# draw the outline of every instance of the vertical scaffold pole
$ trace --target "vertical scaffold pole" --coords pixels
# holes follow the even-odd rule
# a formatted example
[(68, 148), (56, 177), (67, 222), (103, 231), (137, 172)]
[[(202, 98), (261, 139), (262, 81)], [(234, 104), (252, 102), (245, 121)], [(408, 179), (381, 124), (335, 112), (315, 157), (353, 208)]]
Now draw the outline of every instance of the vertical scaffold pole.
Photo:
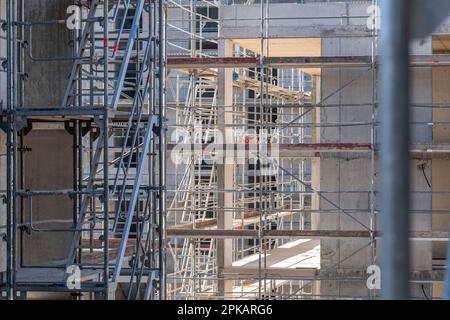
[(14, 248), (12, 241), (12, 200), (13, 202), (11, 179), (12, 181), (12, 174), (11, 170), (12, 166), (11, 155), (11, 141), (12, 135), (11, 131), (12, 119), (12, 44), (11, 46), (12, 30), (11, 5), (12, 0), (7, 0), (6, 5), (7, 40), (7, 115), (8, 119), (6, 148), (7, 146), (7, 225), (7, 266), (6, 264), (7, 272), (7, 281), (6, 296), (7, 300), (11, 300), (12, 296), (11, 293), (11, 289), (13, 285), (12, 280), (12, 251)]
[(166, 258), (166, 209), (165, 196), (166, 158), (166, 134), (165, 129), (166, 105), (166, 90), (165, 86), (166, 76), (166, 33), (165, 16), (166, 12), (165, 7), (165, 0), (159, 0), (159, 138), (160, 142), (159, 147), (159, 165), (160, 169), (159, 176), (159, 185), (160, 189), (159, 200), (159, 267), (160, 276), (159, 279), (160, 283), (159, 292), (159, 296), (160, 300), (166, 300), (166, 274), (165, 270)]
[(15, 116), (14, 111), (16, 100), (16, 30), (14, 24), (17, 14), (17, 4), (15, 0), (7, 0), (6, 12), (7, 32), (7, 124), (7, 139), (6, 143), (7, 149), (7, 291), (6, 295), (8, 300), (16, 299), (15, 286), (16, 250), (16, 201), (15, 197), (16, 191), (16, 179), (17, 175), (16, 168), (16, 145), (17, 145)]
[(108, 0), (104, 0), (103, 15), (104, 15), (103, 26), (104, 47), (103, 51), (104, 59), (104, 94), (103, 135), (104, 150), (103, 151), (103, 164), (104, 168), (103, 173), (103, 180), (104, 188), (103, 192), (104, 210), (104, 220), (103, 224), (104, 242), (104, 271), (103, 275), (104, 295), (104, 299), (107, 300), (109, 296), (109, 217), (109, 172), (108, 168), (109, 160), (108, 150), (109, 116), (108, 74), (109, 70), (108, 66), (109, 60), (109, 52), (108, 48), (109, 30), (108, 25), (109, 21), (108, 16)]
[[(375, 188), (376, 166), (375, 154), (376, 136), (376, 128), (377, 108), (376, 104), (377, 100), (377, 72), (376, 65), (377, 43), (378, 21), (378, 0), (372, 0), (372, 15), (371, 52), (371, 76), (372, 80), (371, 121), (371, 166), (370, 189), (370, 222), (371, 258), (371, 265), (375, 264), (377, 256), (376, 245), (375, 232), (377, 228), (377, 223), (375, 211)], [(369, 291), (370, 298), (374, 298), (377, 293), (373, 290)]]
[[(264, 125), (264, 112), (263, 114), (264, 103), (263, 99), (264, 95), (264, 82), (265, 78), (264, 61), (264, 51), (265, 39), (264, 35), (265, 25), (265, 0), (261, 0), (261, 8), (260, 41), (260, 53), (259, 68), (260, 76), (259, 115), (259, 131), (257, 135), (260, 140)], [(259, 182), (259, 220), (258, 239), (259, 243), (258, 258), (258, 299), (262, 299), (263, 295), (262, 292), (263, 288), (262, 284), (263, 272), (263, 255), (264, 247), (262, 233), (263, 235), (263, 215), (265, 208), (263, 201), (263, 176), (260, 171)], [(261, 147), (258, 147), (258, 159), (260, 167), (262, 171)]]
[(409, 0), (381, 0), (382, 8), (380, 74), (380, 112), (381, 126), (380, 130), (381, 156), (381, 183), (380, 187), (381, 199), (381, 229), (382, 233), (381, 248), (381, 290), (383, 299), (409, 299), (409, 244), (408, 240), (409, 222), (409, 109), (409, 70), (408, 66), (409, 40)]

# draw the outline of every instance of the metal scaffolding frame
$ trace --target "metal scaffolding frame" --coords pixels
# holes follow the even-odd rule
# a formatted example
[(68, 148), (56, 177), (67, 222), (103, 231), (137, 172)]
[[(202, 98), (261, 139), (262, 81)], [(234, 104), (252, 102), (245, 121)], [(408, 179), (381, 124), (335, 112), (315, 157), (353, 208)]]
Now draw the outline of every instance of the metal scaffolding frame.
[[(376, 166), (379, 157), (378, 132), (378, 33), (376, 28), (365, 34), (355, 33), (354, 38), (370, 39), (371, 55), (328, 57), (273, 57), (270, 52), (270, 0), (259, 0), (260, 17), (247, 19), (259, 22), (259, 53), (233, 44), (231, 56), (220, 56), (221, 34), (221, 2), (213, 0), (109, 0), (92, 0), (88, 11), (84, 10), (83, 23), (72, 60), (73, 65), (64, 99), (60, 106), (28, 108), (22, 104), (19, 72), (25, 52), (16, 52), (26, 30), (37, 24), (62, 24), (55, 21), (23, 21), (18, 12), (19, 0), (1, 0), (7, 3), (7, 54), (6, 61), (8, 95), (3, 117), (6, 121), (7, 147), (7, 276), (3, 289), (7, 299), (15, 299), (24, 291), (69, 291), (61, 285), (68, 278), (64, 271), (57, 282), (20, 282), (16, 275), (25, 268), (17, 268), (17, 231), (24, 227), (34, 232), (70, 232), (74, 237), (66, 261), (53, 269), (64, 270), (72, 265), (80, 266), (86, 279), (78, 291), (99, 292), (98, 297), (110, 298), (113, 291), (122, 287), (126, 299), (243, 299), (293, 299), (348, 298), (344, 296), (316, 295), (315, 285), (321, 281), (366, 283), (366, 270), (340, 268), (343, 263), (364, 250), (369, 250), (371, 265), (379, 261), (378, 242), (382, 236), (377, 228), (380, 210), (377, 205)], [(21, 190), (17, 184), (19, 142), (26, 123), (50, 117), (73, 119), (74, 139), (90, 159), (86, 167), (80, 159), (73, 190)], [(348, 156), (370, 160), (370, 181), (366, 190), (322, 190), (312, 187), (312, 160), (322, 157), (343, 157)], [(269, 257), (309, 239), (312, 246), (305, 254), (317, 254), (318, 240), (368, 240), (329, 267), (269, 268)], [(70, 228), (45, 228), (45, 222), (32, 220), (33, 197), (63, 195), (73, 199), (76, 221)], [(316, 95), (317, 83), (304, 70), (309, 68), (362, 70), (323, 98)], [(371, 139), (365, 143), (322, 143), (312, 139), (315, 129), (365, 127)], [(229, 148), (221, 152), (232, 161), (231, 187), (223, 185), (224, 172), (215, 157), (220, 152), (207, 146), (221, 141), (219, 135), (228, 129), (232, 131), (232, 151), (250, 150), (249, 154), (228, 157)], [(364, 77), (372, 79), (372, 102), (352, 105), (328, 102)], [(358, 225), (357, 230), (311, 230), (311, 219), (314, 214), (344, 216)], [(366, 108), (371, 116), (363, 121), (320, 121), (314, 118), (317, 111)], [(409, 146), (410, 156), (416, 159), (450, 158), (450, 144), (415, 144)], [(449, 55), (429, 56), (421, 55), (410, 58), (410, 68), (450, 66)], [(411, 271), (405, 278), (413, 283), (426, 284), (444, 281), (443, 270)], [(261, 175), (263, 152), (261, 144), (278, 147), (278, 160), (272, 174)], [(409, 231), (409, 241), (448, 242), (448, 232)], [(358, 195), (367, 198), (366, 208), (350, 209), (342, 207), (334, 199), (346, 195)], [(232, 106), (219, 102), (222, 88), (219, 79), (226, 72), (232, 76)], [(450, 105), (414, 104), (415, 109), (449, 109)], [(410, 210), (414, 215), (449, 214), (444, 210)], [(221, 248), (227, 248), (233, 265), (222, 266)], [(170, 157), (177, 147), (185, 161), (173, 165)], [(308, 19), (366, 19), (370, 16), (318, 17)], [(378, 290), (369, 290), (361, 298), (376, 299)], [(27, 221), (18, 221), (18, 212), (28, 209)], [(369, 224), (357, 219), (358, 214), (368, 214)], [(427, 121), (410, 121), (410, 125), (429, 126)], [(450, 194), (412, 190), (411, 194)], [(135, 73), (130, 77), (128, 65), (136, 63)], [(327, 209), (312, 205), (319, 200), (327, 204)], [(84, 123), (90, 128), (88, 138), (84, 138)], [(123, 142), (119, 147), (111, 143), (115, 138)], [(232, 201), (225, 204), (224, 195), (231, 196)], [(450, 122), (434, 121), (434, 125), (444, 125)], [(228, 225), (222, 221), (231, 213)], [(375, 26), (378, 18), (376, 13), (372, 18)], [(250, 268), (239, 268), (250, 261)], [(28, 55), (32, 55), (31, 37)], [(165, 137), (173, 132), (176, 139)], [(378, 0), (370, 2), (376, 9)], [(224, 283), (232, 284), (229, 292)]]
[[(177, 270), (171, 278), (174, 284), (173, 297), (186, 299), (243, 298), (321, 298), (304, 292), (304, 288), (321, 279), (340, 279), (336, 281), (358, 281), (365, 282), (366, 278), (355, 279), (351, 270), (339, 275), (337, 266), (361, 251), (370, 248), (370, 258), (372, 265), (378, 260), (377, 243), (381, 236), (376, 226), (379, 214), (375, 199), (378, 195), (375, 185), (376, 165), (379, 155), (379, 147), (376, 135), (378, 129), (377, 70), (379, 63), (377, 53), (378, 33), (376, 27), (367, 35), (354, 35), (371, 39), (371, 56), (308, 57), (274, 57), (265, 52), (265, 43), (270, 43), (269, 29), (268, 1), (259, 1), (261, 8), (260, 21), (261, 25), (260, 32), (261, 52), (250, 52), (237, 46), (233, 56), (216, 56), (210, 51), (206, 54), (199, 52), (184, 53), (174, 50), (168, 58), (168, 68), (190, 75), (203, 76), (209, 80), (218, 77), (220, 69), (232, 69), (236, 75), (233, 85), (235, 89), (232, 112), (233, 122), (225, 125), (235, 131), (252, 126), (241, 119), (249, 120), (257, 105), (260, 109), (260, 121), (254, 121), (254, 125), (262, 129), (272, 128), (276, 130), (309, 130), (334, 127), (339, 128), (355, 126), (367, 127), (370, 132), (370, 143), (316, 143), (307, 140), (278, 142), (281, 161), (290, 162), (290, 169), (283, 164), (278, 165), (278, 176), (274, 183), (269, 181), (247, 184), (236, 183), (240, 176), (248, 177), (252, 172), (235, 174), (239, 167), (235, 162), (234, 185), (232, 189), (215, 188), (209, 184), (206, 198), (226, 193), (233, 194), (233, 207), (214, 206), (213, 210), (217, 213), (210, 217), (184, 223), (180, 220), (173, 219), (174, 226), (168, 228), (167, 233), (175, 260), (184, 254), (176, 255), (180, 242), (198, 244), (207, 239), (233, 239), (233, 261), (244, 259), (250, 252), (258, 254), (259, 266), (250, 274), (245, 274), (245, 269), (233, 268), (238, 277), (232, 272), (220, 277), (217, 269), (209, 275), (212, 282), (220, 283), (224, 278), (233, 281), (235, 288), (240, 287), (236, 292), (221, 292), (204, 288), (200, 286), (191, 291), (181, 289), (177, 292)], [(272, 274), (265, 264), (268, 250), (296, 239), (359, 239), (368, 239), (366, 244), (348, 256), (344, 257), (333, 267), (307, 275)], [(292, 169), (292, 162), (301, 163), (319, 156), (339, 157), (343, 154), (370, 159), (370, 183), (367, 191), (330, 191), (314, 190), (301, 172)], [(284, 92), (282, 84), (278, 90), (269, 90), (274, 80), (271, 76), (259, 76), (262, 70), (276, 69), (280, 72), (289, 72), (298, 68), (360, 68), (368, 68), (319, 101), (290, 99), (290, 92), (303, 92), (288, 86)], [(271, 230), (266, 221), (276, 216), (282, 221), (284, 216), (294, 216), (300, 212), (300, 216), (315, 214), (344, 214), (362, 227), (360, 231), (324, 230), (284, 229), (279, 222), (276, 230)], [(371, 117), (364, 122), (318, 123), (306, 118), (317, 109), (338, 108), (350, 108), (367, 107), (370, 111)], [(371, 103), (350, 105), (331, 104), (327, 101), (367, 75), (371, 78), (373, 90)], [(334, 209), (312, 209), (308, 206), (294, 207), (291, 199), (288, 208), (256, 207), (250, 210), (243, 204), (258, 200), (261, 205), (268, 199), (276, 198), (282, 203), (295, 194), (321, 198)], [(410, 156), (414, 159), (446, 158), (448, 153), (446, 146), (435, 144), (410, 145)], [(329, 198), (337, 194), (357, 194), (362, 192), (366, 194), (368, 201), (367, 208), (356, 210), (341, 208)], [(447, 66), (449, 58), (445, 55), (422, 56), (410, 57), (410, 68)], [(410, 232), (409, 241), (448, 241), (448, 232)], [(442, 282), (444, 274), (440, 271), (410, 274), (409, 280), (420, 283)], [(219, 229), (217, 216), (230, 210), (234, 212), (233, 229)], [(208, 205), (178, 207), (173, 204), (169, 210), (169, 215), (184, 214), (188, 211), (192, 213), (208, 208)], [(201, 196), (201, 192), (189, 185), (176, 183), (169, 193), (182, 193)], [(192, 19), (196, 21), (206, 18), (198, 15), (191, 2), (186, 1), (182, 10), (190, 12), (186, 19), (191, 19), (186, 25), (192, 26)], [(291, 288), (298, 279), (307, 280), (289, 294), (271, 295), (277, 287), (281, 290), (287, 282)], [(289, 110), (296, 116), (271, 123), (268, 119), (272, 113), (269, 108), (274, 108), (277, 115), (289, 114)], [(201, 151), (207, 151), (207, 142), (201, 141), (204, 145), (198, 148), (185, 141), (183, 147), (191, 155)], [(189, 130), (194, 128), (196, 124), (177, 121), (168, 128)], [(195, 35), (192, 29), (183, 31), (200, 42), (208, 40), (197, 27)], [(420, 110), (449, 107), (441, 105), (414, 104), (410, 107)], [(170, 106), (178, 111), (180, 78), (178, 73), (173, 80), (177, 89), (176, 104)], [(366, 212), (370, 218), (369, 225), (363, 224), (353, 215)], [(191, 273), (191, 280), (204, 279), (201, 272), (190, 271), (181, 278), (187, 282), (186, 276)], [(409, 210), (415, 214), (437, 214), (434, 210)], [(245, 292), (244, 283), (256, 284), (256, 291)], [(245, 98), (246, 89), (255, 92), (253, 103)], [(247, 79), (241, 86), (240, 81), (248, 75), (252, 67), (255, 80)], [(218, 130), (219, 124), (203, 125), (203, 130)], [(367, 298), (376, 298), (378, 294), (376, 290), (368, 290)], [(196, 254), (199, 260), (203, 254), (212, 254), (209, 248)], [(239, 245), (245, 241), (259, 242), (257, 246)], [(345, 16), (346, 19), (366, 19), (370, 16)], [(286, 190), (284, 186), (300, 185), (302, 189)], [(429, 122), (411, 121), (410, 125), (429, 125)], [(310, 19), (331, 19), (339, 17), (310, 17)], [(210, 108), (219, 109), (227, 107), (214, 104)], [(372, 18), (375, 26), (378, 16), (374, 14)], [(176, 149), (177, 145), (168, 145), (169, 150)], [(223, 19), (218, 15), (219, 30)], [(372, 0), (372, 4), (376, 9), (379, 3)], [(202, 110), (209, 111), (203, 103)], [(275, 247), (271, 247), (273, 239), (276, 243)], [(276, 284), (277, 280), (283, 279), (282, 283)], [(290, 138), (296, 137), (291, 131)], [(181, 40), (176, 37), (170, 41)], [(420, 191), (411, 191), (414, 195)], [(257, 141), (257, 134), (252, 140)], [(176, 7), (181, 8), (180, 1)], [(250, 230), (252, 226), (258, 230)], [(441, 125), (446, 122), (435, 123)]]
[[(263, 274), (267, 273), (263, 264), (272, 245), (268, 240), (272, 223), (266, 221), (276, 219), (278, 227), (272, 237), (277, 246), (286, 242), (286, 238), (291, 240), (303, 232), (312, 236), (315, 231), (304, 231), (305, 216), (308, 210), (304, 203), (304, 197), (310, 197), (315, 193), (326, 199), (324, 195), (311, 189), (310, 182), (305, 180), (304, 169), (297, 170), (293, 175), (293, 166), (304, 167), (310, 158), (295, 152), (283, 159), (275, 181), (264, 180), (256, 181), (257, 170), (240, 170), (235, 158), (234, 190), (221, 190), (211, 185), (211, 175), (209, 175), (206, 196), (200, 202), (190, 206), (185, 203), (180, 208), (175, 201), (169, 210), (169, 217), (173, 214), (174, 227), (168, 229), (168, 236), (176, 238), (171, 248), (175, 260), (185, 260), (186, 255), (205, 261), (203, 254), (208, 256), (207, 260), (218, 258), (211, 255), (211, 246), (206, 246), (206, 250), (199, 250), (196, 255), (192, 249), (193, 244), (201, 244), (208, 239), (219, 239), (230, 238), (234, 239), (235, 257), (245, 258), (250, 251), (259, 255), (257, 298), (271, 296), (266, 292), (273, 290), (272, 282), (266, 283)], [(294, 72), (296, 67), (354, 67), (369, 66), (375, 75), (374, 57), (298, 58), (278, 58), (268, 57), (264, 49), (268, 30), (265, 25), (267, 19), (268, 2), (261, 2), (261, 52), (248, 52), (240, 47), (233, 57), (209, 57), (196, 49), (190, 52), (191, 57), (178, 57), (187, 53), (175, 52), (168, 59), (169, 68), (186, 72), (192, 76), (203, 76), (208, 81), (218, 76), (214, 68), (231, 68), (238, 70), (234, 85), (235, 91), (232, 114), (234, 124), (228, 125), (234, 130), (251, 127), (260, 130), (271, 128), (277, 132), (271, 133), (281, 137), (281, 143), (287, 140), (287, 145), (294, 147), (304, 146), (318, 152), (326, 150), (327, 145), (313, 144), (305, 135), (305, 130), (311, 127), (311, 119), (305, 121), (316, 106), (311, 105), (311, 98), (304, 94), (304, 88), (296, 88), (282, 85), (283, 76), (277, 77), (272, 76), (273, 68), (291, 68), (280, 72)], [(195, 265), (202, 271), (193, 271), (184, 264), (174, 262), (176, 270), (173, 277), (174, 287), (174, 298), (196, 298), (208, 296), (218, 296), (217, 286), (214, 290), (200, 286), (193, 291), (191, 285), (187, 290), (182, 284), (190, 280), (195, 282), (206, 269), (212, 280), (218, 282), (217, 268), (202, 268), (201, 262)], [(233, 221), (241, 221), (240, 228), (255, 227), (259, 230), (211, 230), (218, 226), (218, 216), (231, 209), (234, 213)], [(202, 197), (203, 188), (199, 191), (191, 182), (187, 182), (185, 171), (173, 192), (177, 198), (180, 194)], [(192, 95), (188, 93), (184, 110), (188, 107), (193, 112), (210, 112), (224, 107), (213, 104), (206, 106), (200, 101), (191, 100)], [(235, 205), (231, 208), (219, 207), (215, 201), (211, 203), (208, 199), (227, 192), (233, 194)], [(374, 158), (375, 143), (368, 145), (328, 145), (330, 149), (345, 149), (351, 152), (359, 148), (368, 150)], [(189, 12), (187, 26), (193, 26), (192, 19), (202, 21), (205, 17), (199, 16), (192, 2), (186, 2), (182, 10)], [(184, 221), (186, 211), (193, 215), (199, 210), (206, 210), (211, 205), (216, 213), (209, 217)], [(284, 230), (284, 215), (295, 220), (300, 210), (300, 230)], [(179, 121), (169, 126), (178, 130), (196, 130), (192, 115), (190, 121)], [(202, 27), (195, 29), (195, 35), (192, 29), (182, 31), (200, 42), (210, 39), (200, 35)], [(217, 130), (218, 124), (214, 122), (203, 123), (202, 130), (211, 131)], [(256, 246), (247, 247), (241, 243), (245, 239), (255, 239)], [(253, 103), (248, 101), (245, 96), (246, 90), (254, 91)], [(247, 137), (247, 144), (258, 140), (258, 133), (251, 137)], [(293, 193), (300, 195), (294, 211)], [(276, 204), (281, 203), (281, 209), (274, 209), (273, 197), (277, 197)], [(270, 117), (274, 115), (284, 119), (271, 123)], [(292, 191), (284, 191), (285, 187), (292, 188), (294, 184), (299, 188)], [(240, 297), (228, 292), (222, 294), (226, 297)], [(244, 181), (250, 176), (257, 182), (249, 183)], [(177, 94), (180, 80), (177, 74), (176, 80)], [(195, 145), (208, 143), (200, 139)], [(177, 211), (182, 215), (182, 219), (176, 219)], [(179, 278), (183, 282), (180, 287), (176, 284)], [(290, 165), (290, 170), (286, 170), (284, 162)], [(299, 140), (293, 141), (295, 134), (299, 135)], [(240, 85), (239, 80), (243, 78), (247, 81)], [(179, 111), (177, 95), (177, 104), (173, 108)], [(184, 243), (180, 248), (178, 238)], [(336, 233), (332, 235), (328, 233), (331, 237), (339, 237)], [(330, 97), (343, 89), (339, 88)], [(267, 202), (269, 207), (260, 207)], [(178, 277), (179, 272), (183, 272), (183, 277)], [(328, 99), (321, 100), (321, 106)], [(274, 81), (280, 84), (273, 87)], [(238, 184), (239, 177), (244, 179)], [(180, 2), (175, 7), (181, 8)], [(189, 89), (193, 87), (190, 80)], [(189, 142), (185, 144), (189, 150)], [(217, 21), (220, 30), (220, 20)], [(253, 74), (253, 79), (247, 75)], [(357, 80), (353, 79), (348, 85)], [(248, 297), (247, 293), (242, 297)]]

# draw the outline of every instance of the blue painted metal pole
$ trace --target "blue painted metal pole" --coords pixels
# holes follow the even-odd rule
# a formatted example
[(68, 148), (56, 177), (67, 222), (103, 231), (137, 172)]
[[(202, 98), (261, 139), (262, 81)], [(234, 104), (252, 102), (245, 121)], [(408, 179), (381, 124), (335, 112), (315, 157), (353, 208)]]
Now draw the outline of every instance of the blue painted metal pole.
[(13, 31), (12, 22), (13, 22), (12, 15), (12, 0), (8, 0), (6, 4), (7, 35), (7, 105), (8, 117), (7, 140), (7, 209), (7, 268), (6, 272), (7, 276), (7, 281), (6, 296), (7, 300), (11, 300), (13, 298), (11, 292), (13, 286), (12, 275), (13, 271), (12, 260), (12, 252), (15, 247), (12, 240), (12, 230), (13, 226), (12, 217), (12, 204), (14, 200), (14, 197), (12, 189), (12, 174), (11, 170), (12, 166), (12, 128), (11, 126), (13, 117), (12, 116), (12, 100), (13, 94), (12, 75), (13, 77), (12, 66), (13, 56), (12, 49), (13, 45), (12, 40), (12, 29)]
[(408, 148), (409, 140), (409, 72), (408, 68), (409, 40), (409, 21), (410, 5), (409, 0), (381, 0), (381, 12), (382, 18), (381, 35), (380, 78), (379, 84), (380, 108), (381, 180), (380, 188), (381, 198), (381, 229), (382, 233), (381, 248), (381, 294), (383, 299), (409, 299), (409, 244), (408, 240), (409, 222), (409, 152)]
[[(137, 38), (139, 26), (141, 19), (145, 1), (139, 0), (137, 3), (133, 20), (126, 49), (124, 54), (116, 84), (115, 89), (110, 108), (116, 111), (121, 95), (125, 80), (126, 74), (132, 54), (133, 48)], [(126, 17), (123, 18), (126, 19)]]
[(147, 158), (149, 152), (150, 140), (152, 139), (153, 129), (157, 117), (153, 116), (148, 122), (146, 126), (144, 138), (142, 144), (142, 150), (138, 162), (138, 166), (136, 170), (136, 176), (134, 180), (132, 192), (127, 209), (126, 219), (123, 228), (122, 238), (119, 246), (112, 278), (112, 282), (117, 283), (120, 276), (126, 249), (128, 243), (131, 226), (133, 222), (133, 218), (137, 203), (145, 166), (145, 161)]
[(109, 162), (109, 153), (107, 152), (109, 143), (108, 139), (109, 135), (109, 105), (108, 84), (109, 70), (108, 66), (109, 62), (109, 51), (107, 41), (109, 38), (109, 21), (108, 17), (109, 9), (108, 11), (109, 5), (108, 0), (104, 0), (103, 8), (104, 24), (103, 36), (106, 41), (106, 45), (104, 45), (103, 53), (104, 57), (104, 80), (103, 78), (104, 86), (104, 105), (103, 128), (103, 164), (103, 178), (104, 192), (103, 196), (104, 216), (103, 228), (104, 242), (104, 246), (103, 250), (104, 258), (103, 264), (104, 271), (103, 275), (104, 295), (105, 300), (109, 300), (109, 170), (108, 166)]

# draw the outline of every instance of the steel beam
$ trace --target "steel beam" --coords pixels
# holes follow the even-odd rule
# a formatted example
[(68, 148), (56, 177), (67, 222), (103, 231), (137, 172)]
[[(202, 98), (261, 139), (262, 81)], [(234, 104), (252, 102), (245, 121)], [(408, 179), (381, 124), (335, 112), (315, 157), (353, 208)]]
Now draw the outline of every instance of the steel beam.
[[(372, 66), (371, 56), (346, 56), (328, 57), (320, 56), (318, 57), (268, 57), (264, 58), (264, 64), (266, 67), (279, 68), (286, 68), (290, 67), (303, 68), (341, 68), (350, 67), (355, 68), (368, 67)], [(260, 64), (260, 59), (256, 57), (206, 57), (201, 58), (177, 57), (170, 57), (168, 60), (168, 67), (174, 69), (190, 69), (213, 68), (247, 68), (256, 67)], [(450, 55), (418, 55), (410, 57), (409, 67), (415, 67), (446, 66), (450, 66)]]
[[(370, 238), (372, 231), (364, 230), (347, 231), (333, 230), (262, 230), (262, 237), (269, 239), (279, 239), (283, 238), (292, 239), (327, 239), (347, 239)], [(167, 231), (167, 237), (172, 238), (202, 238), (233, 239), (237, 238), (242, 239), (254, 239), (258, 238), (258, 230), (235, 229), (231, 230), (227, 229), (192, 229), (170, 228)], [(439, 241), (448, 242), (448, 232), (426, 231), (411, 231), (409, 234), (409, 240), (414, 241)], [(374, 231), (375, 238), (381, 238), (381, 233), (378, 231)]]

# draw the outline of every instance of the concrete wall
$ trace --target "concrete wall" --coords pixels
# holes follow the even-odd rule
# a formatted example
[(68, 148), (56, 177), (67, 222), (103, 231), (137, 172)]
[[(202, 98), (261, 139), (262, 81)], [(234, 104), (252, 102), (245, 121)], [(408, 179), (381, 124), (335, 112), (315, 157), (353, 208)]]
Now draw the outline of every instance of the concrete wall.
[[(438, 104), (448, 104), (450, 101), (450, 93), (448, 89), (448, 84), (450, 77), (450, 68), (446, 67), (444, 68), (435, 68), (432, 73), (433, 89), (433, 103)], [(432, 183), (433, 191), (438, 192), (450, 192), (449, 171), (450, 173), (450, 160), (446, 159), (434, 159), (432, 162)], [(443, 125), (437, 125), (433, 127), (433, 143), (450, 143), (450, 126), (446, 124)], [(438, 231), (448, 231), (450, 220), (450, 216), (445, 213), (443, 214), (437, 213), (433, 214), (432, 221), (433, 230)], [(437, 194), (433, 196), (433, 210), (447, 212), (450, 208), (450, 196), (446, 194)], [(450, 109), (435, 109), (433, 112), (433, 120), (443, 122), (450, 121)], [(433, 243), (433, 258), (438, 259), (445, 259), (446, 255), (446, 243)]]
[[(371, 173), (371, 160), (347, 154), (339, 158), (322, 157), (313, 165), (313, 174), (321, 177), (314, 179), (317, 189), (324, 191), (337, 191), (341, 193), (327, 196), (335, 206), (322, 199), (316, 199), (320, 210), (336, 209), (337, 206), (345, 211), (337, 214), (321, 213), (312, 228), (327, 230), (365, 230), (356, 220), (366, 226), (370, 226), (370, 201), (367, 193), (370, 189)], [(320, 113), (320, 123), (341, 123), (370, 122), (371, 108), (366, 106), (347, 107), (352, 104), (372, 104), (372, 73), (366, 69), (322, 69), (321, 95), (323, 100), (353, 79), (358, 78), (355, 82), (340, 91), (327, 100), (325, 104), (340, 104), (340, 108), (323, 108)], [(360, 250), (369, 243), (367, 238), (360, 240), (321, 240), (321, 268), (355, 269), (364, 270), (372, 263), (370, 247)], [(411, 162), (411, 190), (419, 192), (412, 194), (411, 210), (431, 210), (431, 194), (419, 193), (430, 190), (419, 165), (425, 162), (425, 174), (431, 179), (430, 162), (416, 160)], [(362, 126), (336, 127), (323, 127), (320, 132), (320, 142), (325, 143), (335, 142), (346, 143), (370, 143), (370, 125)], [(371, 46), (368, 39), (322, 39), (322, 55), (334, 56), (369, 55)], [(412, 103), (432, 103), (431, 72), (429, 68), (412, 70)], [(321, 294), (348, 296), (366, 296), (368, 292), (364, 282), (357, 283), (330, 281), (321, 281)], [(431, 243), (423, 242), (412, 242), (412, 270), (431, 270)], [(418, 125), (413, 128), (412, 143), (431, 143), (431, 129), (426, 125)], [(411, 230), (431, 230), (431, 216), (422, 215), (412, 215)], [(420, 109), (413, 112), (413, 121), (430, 121), (432, 111)], [(427, 40), (419, 45), (413, 44), (415, 52), (431, 51), (430, 41)], [(416, 285), (413, 292), (415, 297), (424, 298), (421, 288)], [(431, 294), (429, 286), (424, 286), (428, 296)], [(377, 169), (376, 180), (378, 180), (379, 169)], [(376, 209), (379, 203), (376, 198)], [(374, 263), (379, 263), (376, 257)], [(360, 191), (364, 193), (354, 193)]]
[[(32, 62), (28, 56), (25, 61), (26, 65), (26, 71), (30, 78), (25, 83), (26, 96), (25, 104), (28, 106), (57, 106), (61, 104), (66, 87), (72, 61), (40, 62)], [(71, 39), (69, 30), (63, 25), (47, 25), (33, 27), (33, 52), (33, 56), (39, 58), (72, 56), (72, 52), (69, 43)], [(65, 19), (69, 16), (66, 12), (67, 7), (71, 5), (73, 1), (67, 0), (32, 0), (30, 1), (25, 1), (25, 20), (42, 20)]]
[[(72, 187), (72, 173), (73, 167), (71, 155), (72, 151), (72, 138), (65, 130), (33, 130), (24, 138), (26, 146), (32, 150), (24, 155), (24, 184), (26, 189), (37, 190), (68, 189)], [(33, 232), (29, 235), (23, 232), (24, 265), (37, 265), (64, 259), (67, 255), (71, 237), (71, 233), (54, 233)], [(36, 228), (60, 227), (71, 228), (72, 210), (72, 203), (67, 196), (45, 196), (33, 198), (33, 219), (37, 221), (56, 220), (68, 220), (68, 223), (50, 223), (38, 224)], [(25, 205), (24, 211), (26, 218), (29, 211), (29, 206)]]
[[(37, 190), (65, 189), (72, 188), (72, 137), (62, 128), (51, 128), (43, 130), (33, 130), (24, 137), (24, 145), (32, 149), (24, 154), (24, 169), (23, 173), (24, 189)], [(34, 62), (29, 58), (25, 59), (25, 68), (30, 78), (25, 82), (25, 105), (30, 107), (37, 106), (57, 106), (62, 102), (72, 62)], [(51, 261), (64, 259), (67, 255), (71, 235), (67, 233), (63, 234), (55, 233), (34, 233), (30, 235), (23, 233), (24, 264), (45, 264)], [(63, 24), (59, 26), (40, 26), (33, 29), (33, 56), (40, 57), (71, 56), (72, 52), (69, 45), (70, 33)], [(44, 221), (53, 219), (68, 220), (72, 219), (72, 202), (66, 197), (45, 197), (34, 198), (33, 205), (33, 211), (34, 219)], [(25, 20), (42, 20), (63, 19), (67, 18), (66, 9), (73, 1), (67, 0), (34, 0), (25, 2)], [(54, 227), (56, 224), (43, 224), (38, 227)], [(28, 213), (28, 206), (24, 207), (24, 213)], [(57, 225), (68, 227), (71, 223)]]
[[(304, 4), (296, 3), (286, 3), (269, 5), (269, 18), (270, 18), (268, 34), (272, 37), (327, 37), (347, 34), (371, 36), (366, 24), (366, 18), (340, 18), (345, 15), (352, 16), (363, 16), (367, 15), (366, 10), (371, 5), (371, 1), (359, 1), (352, 3), (339, 2), (327, 3), (308, 3)], [(238, 5), (226, 6), (221, 8), (221, 15), (227, 19), (221, 23), (221, 34), (227, 38), (258, 38), (260, 35), (260, 5), (256, 4), (252, 5)], [(311, 17), (319, 17), (316, 19), (311, 19)]]

